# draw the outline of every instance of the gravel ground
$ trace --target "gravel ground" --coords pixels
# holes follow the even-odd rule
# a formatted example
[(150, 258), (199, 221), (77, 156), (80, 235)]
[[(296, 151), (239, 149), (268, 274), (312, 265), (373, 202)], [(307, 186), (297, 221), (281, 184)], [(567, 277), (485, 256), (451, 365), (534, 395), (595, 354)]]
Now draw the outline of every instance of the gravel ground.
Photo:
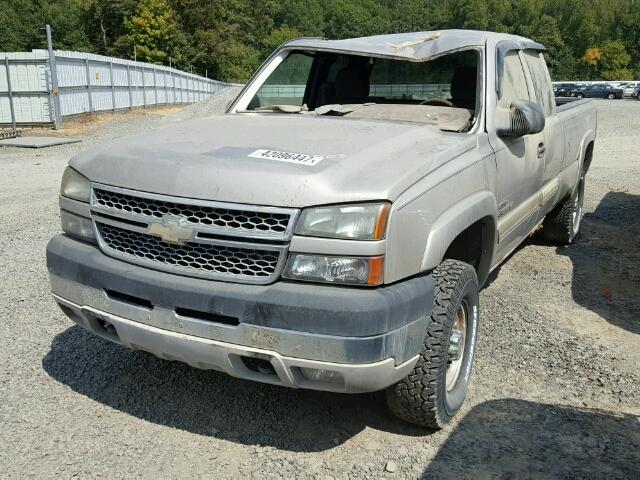
[(242, 86), (229, 87), (219, 92), (207, 101), (193, 104), (186, 107), (182, 110), (173, 115), (166, 116), (163, 121), (170, 123), (224, 113), (232, 100), (240, 93)]
[(175, 109), (140, 111), (69, 124), (61, 134), (80, 136), (84, 143), (41, 150), (0, 149), (0, 373), (0, 477), (123, 477), (399, 478), (639, 478), (640, 474), (640, 240), (640, 102), (600, 101), (600, 134), (588, 180), (582, 233), (573, 247), (556, 248), (534, 237), (512, 255), (481, 293), (482, 314), (477, 360), (468, 399), (460, 418), (443, 431), (434, 433), (401, 423), (387, 413), (381, 394), (351, 396), (293, 390), (243, 381), (130, 351), (93, 336), (68, 321), (50, 299), (44, 255), (47, 240), (59, 231), (57, 193), (60, 177), (68, 157), (86, 146), (216, 110), (203, 105), (175, 114)]

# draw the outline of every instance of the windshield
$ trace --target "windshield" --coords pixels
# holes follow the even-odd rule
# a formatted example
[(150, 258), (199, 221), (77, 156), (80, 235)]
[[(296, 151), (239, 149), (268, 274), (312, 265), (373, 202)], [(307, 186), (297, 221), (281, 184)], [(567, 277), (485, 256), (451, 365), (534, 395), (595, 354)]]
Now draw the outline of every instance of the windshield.
[[(429, 61), (419, 62), (323, 52), (293, 51), (281, 62), (266, 80), (249, 103), (247, 110), (283, 113), (312, 113), (387, 120), (410, 121), (434, 124), (445, 130), (463, 131), (469, 128), (475, 116), (479, 54), (475, 49), (448, 54)], [(327, 108), (334, 105), (340, 105), (336, 108)]]

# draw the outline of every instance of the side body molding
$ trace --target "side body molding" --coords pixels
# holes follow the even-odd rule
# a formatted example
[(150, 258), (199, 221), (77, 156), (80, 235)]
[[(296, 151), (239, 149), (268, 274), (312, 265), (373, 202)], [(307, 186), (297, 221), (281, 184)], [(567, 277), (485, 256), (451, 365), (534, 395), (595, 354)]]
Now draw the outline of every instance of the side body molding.
[[(477, 221), (490, 217), (492, 225), (492, 231), (482, 233), (490, 238), (491, 245), (487, 245), (485, 237), (484, 246), (488, 251), (483, 252), (483, 259), (481, 270), (485, 263), (488, 265), (484, 268), (488, 275), (489, 265), (494, 255), (495, 245), (495, 228), (497, 216), (497, 206), (494, 194), (488, 191), (481, 191), (473, 194), (454, 205), (438, 217), (431, 227), (422, 261), (421, 271), (426, 271), (435, 268), (442, 260), (451, 242), (462, 232)], [(481, 271), (479, 277), (484, 277), (485, 273)], [(479, 278), (480, 282), (483, 282), (484, 278)]]

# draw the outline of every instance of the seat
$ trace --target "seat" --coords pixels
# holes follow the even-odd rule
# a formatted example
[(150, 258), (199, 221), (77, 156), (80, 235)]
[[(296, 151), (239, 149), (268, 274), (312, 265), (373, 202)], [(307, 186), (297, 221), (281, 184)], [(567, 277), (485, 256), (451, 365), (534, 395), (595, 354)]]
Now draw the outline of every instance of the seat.
[(350, 103), (364, 103), (368, 100), (370, 86), (368, 77), (369, 75), (366, 67), (354, 62), (350, 62), (348, 66), (342, 69), (337, 73), (334, 84), (334, 93), (335, 103), (347, 104)]
[(474, 110), (476, 106), (477, 80), (477, 67), (459, 67), (454, 73), (451, 82), (451, 101), (455, 107)]

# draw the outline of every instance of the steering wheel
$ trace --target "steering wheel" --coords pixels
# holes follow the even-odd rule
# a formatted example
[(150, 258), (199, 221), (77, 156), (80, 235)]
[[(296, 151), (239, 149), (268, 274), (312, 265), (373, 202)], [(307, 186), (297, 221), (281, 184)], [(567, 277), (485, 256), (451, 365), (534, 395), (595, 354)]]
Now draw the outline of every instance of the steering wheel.
[(446, 99), (431, 99), (429, 100), (425, 100), (419, 103), (419, 105), (444, 106), (451, 107), (453, 107), (454, 106), (452, 102)]

